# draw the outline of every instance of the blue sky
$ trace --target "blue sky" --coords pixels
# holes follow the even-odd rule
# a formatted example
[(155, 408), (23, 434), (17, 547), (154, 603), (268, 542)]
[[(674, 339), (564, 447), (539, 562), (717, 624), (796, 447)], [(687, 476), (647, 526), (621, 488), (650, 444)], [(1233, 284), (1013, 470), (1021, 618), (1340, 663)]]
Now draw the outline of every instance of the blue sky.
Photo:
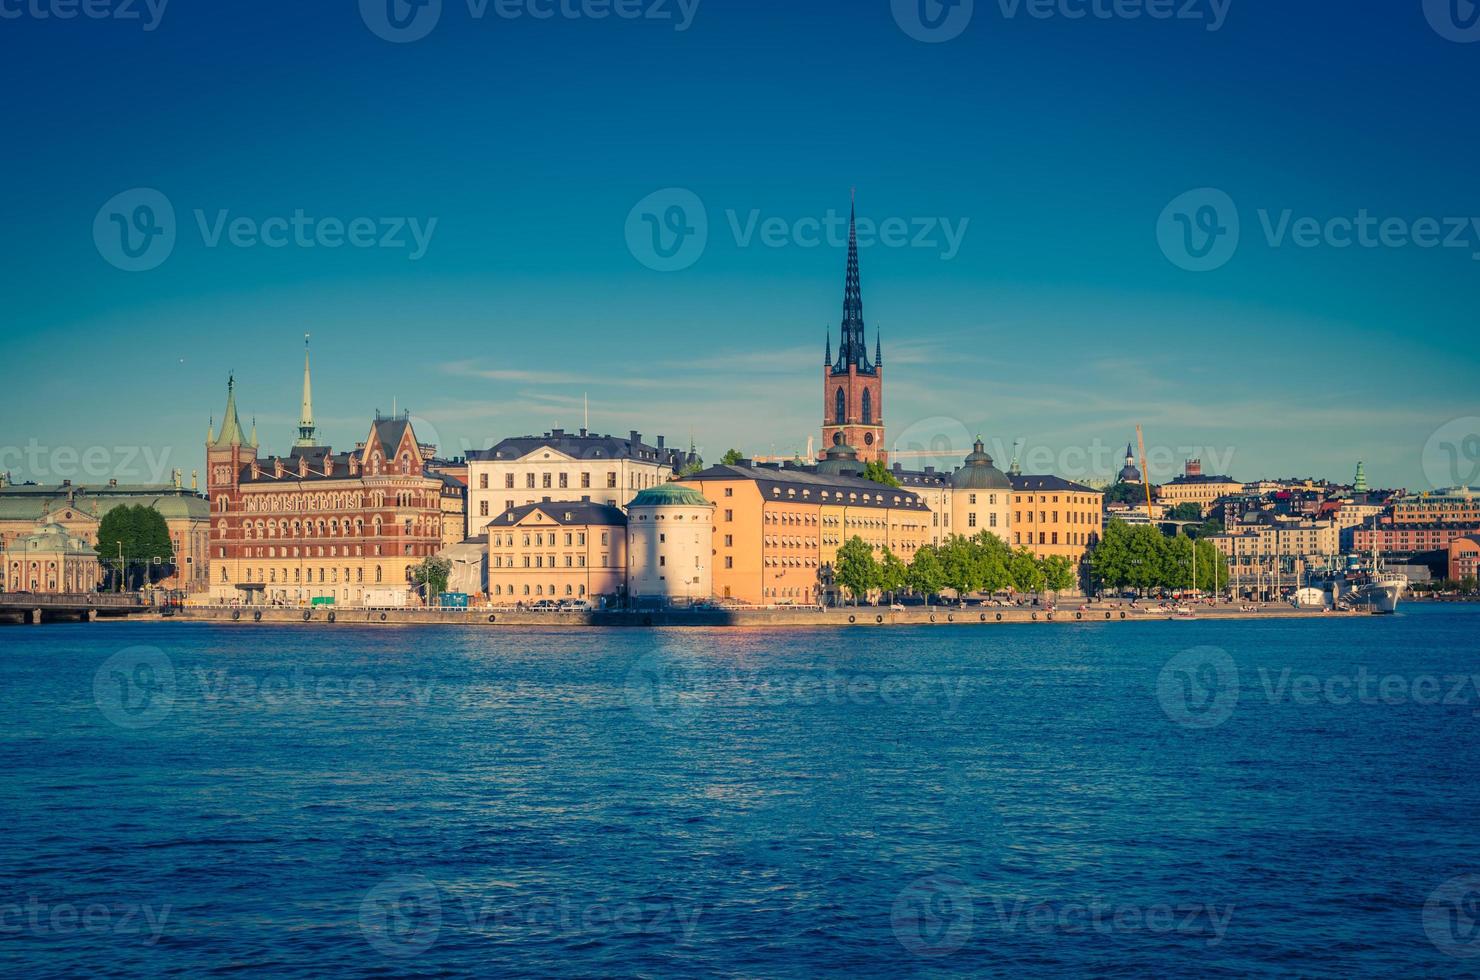
[[(451, 451), (558, 424), (577, 428), (588, 396), (593, 428), (696, 440), (707, 454), (800, 450), (819, 428), (821, 343), (841, 314), (844, 249), (811, 229), (845, 213), (856, 186), (860, 217), (908, 232), (862, 251), (866, 320), (885, 336), (885, 423), (903, 445), (957, 447), (979, 431), (1000, 454), (1021, 439), (1035, 467), (1087, 478), (1143, 425), (1164, 465), (1191, 451), (1243, 478), (1297, 474), (1348, 478), (1359, 456), (1377, 485), (1430, 486), (1441, 445), (1476, 446), (1480, 227), (1473, 97), (1480, 56), (1465, 4), (1439, 0), (1296, 3), (1177, 0), (1190, 18), (1153, 18), (1137, 0), (980, 0), (948, 10), (924, 0), (946, 27), (929, 36), (915, 1), (621, 0), (644, 17), (595, 17), (594, 0), (448, 0), (408, 18), (419, 40), (386, 40), (385, 0), (148, 5), (95, 0), (106, 17), (56, 17), (65, 0), (0, 0), (4, 213), (0, 465), (18, 477), (95, 476), (70, 460), (92, 450), (93, 467), (200, 466), (207, 417), (220, 414), (229, 370), (268, 450), (286, 450), (296, 421), (303, 332), (313, 332), (316, 407), (324, 438), (341, 447), (363, 437), (374, 409), (407, 408)], [(145, 271), (127, 271), (120, 228), (163, 197), (174, 235), (143, 238)], [(673, 272), (641, 243), (677, 202), (692, 232)], [(1216, 245), (1208, 272), (1177, 241)], [(278, 235), (299, 212), (307, 246)], [(1340, 222), (1370, 218), (1367, 248)], [(357, 218), (361, 245), (337, 242)]]

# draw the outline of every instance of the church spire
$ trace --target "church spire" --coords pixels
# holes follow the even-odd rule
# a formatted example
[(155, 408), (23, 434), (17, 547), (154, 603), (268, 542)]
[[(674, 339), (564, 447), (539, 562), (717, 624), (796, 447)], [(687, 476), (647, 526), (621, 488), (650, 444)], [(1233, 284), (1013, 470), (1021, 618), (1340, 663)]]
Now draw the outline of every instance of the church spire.
[(874, 365), (876, 369), (882, 367), (881, 330), (876, 330), (876, 349)]
[(846, 373), (850, 365), (856, 365), (860, 373), (872, 373), (873, 367), (868, 361), (866, 345), (856, 224), (856, 205), (850, 203), (849, 241), (845, 286), (845, 292), (839, 361), (834, 366), (839, 373)]
[(230, 375), (228, 381), (228, 399), (223, 418), (223, 426), (219, 435), (211, 444), (211, 448), (224, 449), (242, 445), (243, 441), (242, 433), (236, 407), (234, 392), (234, 375)]
[(298, 438), (295, 445), (299, 447), (312, 447), (316, 445), (316, 429), (313, 416), (311, 382), (309, 340), (310, 335), (305, 333), (305, 353), (303, 386)]
[(829, 367), (832, 363), (832, 359), (830, 341), (830, 328), (825, 335), (825, 352), (824, 365)]

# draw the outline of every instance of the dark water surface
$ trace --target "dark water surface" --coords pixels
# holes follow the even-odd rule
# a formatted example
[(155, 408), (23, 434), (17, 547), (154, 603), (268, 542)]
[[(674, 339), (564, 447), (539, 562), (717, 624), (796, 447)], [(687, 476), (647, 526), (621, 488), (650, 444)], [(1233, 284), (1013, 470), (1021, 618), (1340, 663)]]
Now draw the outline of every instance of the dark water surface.
[(250, 970), (296, 975), (512, 974), (686, 976), (989, 974), (1409, 976), (1474, 974), (1480, 966), (1480, 607), (1407, 607), (1399, 617), (1327, 621), (776, 631), (584, 631), (218, 627), (188, 623), (0, 627), (0, 969), (29, 976), (219, 974)]

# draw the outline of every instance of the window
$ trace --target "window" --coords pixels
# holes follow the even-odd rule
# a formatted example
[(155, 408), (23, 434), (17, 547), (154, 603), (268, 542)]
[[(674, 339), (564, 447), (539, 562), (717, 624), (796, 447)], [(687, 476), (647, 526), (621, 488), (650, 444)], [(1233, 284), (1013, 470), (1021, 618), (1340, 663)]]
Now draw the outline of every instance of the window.
[(479, 485), (480, 489), (485, 490), (489, 489), (489, 480), (488, 475), (486, 473), (480, 474), (479, 481)]
[(552, 478), (550, 473), (546, 472), (542, 474), (542, 489), (550, 489), (552, 486)]
[(835, 409), (834, 414), (835, 420), (835, 424), (841, 425), (846, 423), (846, 401), (844, 389), (840, 387), (836, 390), (835, 401)]
[(515, 478), (513, 473), (509, 473), (505, 475), (505, 489), (514, 489), (514, 482)]
[(733, 535), (728, 534), (724, 536), (724, 543), (725, 547), (733, 547)]
[(734, 487), (725, 487), (724, 490), (724, 497), (733, 497), (734, 493)]
[(617, 484), (617, 475), (615, 471), (607, 473), (607, 488), (616, 488)]
[(531, 473), (526, 473), (526, 489), (535, 489), (535, 474)]
[(977, 495), (973, 493), (969, 495), (968, 500), (969, 504), (973, 506), (977, 504)]
[(977, 513), (973, 511), (968, 513), (968, 527), (973, 528), (977, 526)]
[(567, 473), (561, 472), (558, 477), (558, 486), (562, 489), (567, 489), (569, 482)]
[(734, 560), (732, 556), (725, 556), (724, 561), (724, 567), (727, 569), (733, 569), (733, 560)]
[(489, 502), (485, 500), (480, 502), (480, 516), (487, 517), (489, 516)]
[(591, 485), (591, 474), (587, 471), (583, 471), (581, 474), (581, 481), (580, 486), (583, 488), (589, 488)]
[(872, 403), (871, 392), (869, 389), (865, 389), (862, 394), (861, 420), (864, 425), (872, 424)]
[(733, 510), (727, 508), (724, 512), (724, 520), (727, 522), (733, 521)]

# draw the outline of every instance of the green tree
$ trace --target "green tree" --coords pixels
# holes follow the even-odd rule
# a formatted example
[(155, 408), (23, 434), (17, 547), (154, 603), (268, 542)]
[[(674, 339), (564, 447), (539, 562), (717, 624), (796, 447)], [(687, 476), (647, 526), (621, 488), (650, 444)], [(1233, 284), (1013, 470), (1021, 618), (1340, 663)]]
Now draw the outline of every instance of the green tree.
[(725, 452), (721, 459), (721, 465), (737, 465), (744, 461), (745, 457), (738, 449), (731, 448)]
[(887, 547), (883, 551), (879, 565), (878, 588), (889, 594), (891, 601), (897, 593), (907, 588), (910, 581), (910, 570), (908, 565)]
[(902, 486), (894, 476), (885, 463), (876, 459), (868, 462), (865, 467), (863, 474), (863, 478), (876, 483), (896, 488)]
[(925, 545), (917, 549), (909, 566), (908, 582), (911, 589), (927, 598), (936, 595), (946, 586), (944, 569), (940, 557), (939, 550), (933, 545)]
[(688, 477), (700, 472), (706, 467), (702, 457), (696, 457), (692, 461), (685, 464), (679, 471), (679, 478)]
[(1164, 519), (1176, 521), (1200, 521), (1204, 518), (1201, 508), (1198, 504), (1191, 502), (1183, 502), (1168, 510)]
[(114, 590), (134, 590), (157, 582), (174, 573), (173, 547), (167, 524), (159, 512), (145, 505), (129, 506), (112, 507), (103, 517), (99, 525), (97, 547), (99, 557), (105, 566), (111, 566), (110, 576)]
[(1477, 588), (1477, 576), (1471, 575), (1463, 578), (1460, 583), (1461, 588), (1467, 592), (1475, 592)]
[(1027, 547), (1021, 547), (1012, 554), (1010, 569), (1013, 590), (1024, 593), (1035, 593), (1041, 591), (1045, 581), (1042, 565)]
[(447, 590), (452, 564), (450, 560), (434, 556), (430, 556), (411, 570), (411, 579), (414, 584), (421, 588), (424, 600), (429, 606), (433, 599)]
[(880, 570), (871, 547), (860, 536), (855, 536), (839, 548), (835, 566), (837, 583), (849, 591), (855, 603), (861, 598), (866, 598), (871, 591), (879, 586)]
[(964, 603), (967, 595), (982, 588), (986, 578), (984, 556), (981, 549), (973, 540), (954, 534), (940, 549), (940, 557), (946, 586), (955, 592), (958, 602)]
[(1059, 593), (1074, 588), (1077, 580), (1076, 568), (1074, 562), (1066, 556), (1056, 555), (1045, 558), (1040, 564), (1045, 589), (1054, 592), (1056, 600)]

